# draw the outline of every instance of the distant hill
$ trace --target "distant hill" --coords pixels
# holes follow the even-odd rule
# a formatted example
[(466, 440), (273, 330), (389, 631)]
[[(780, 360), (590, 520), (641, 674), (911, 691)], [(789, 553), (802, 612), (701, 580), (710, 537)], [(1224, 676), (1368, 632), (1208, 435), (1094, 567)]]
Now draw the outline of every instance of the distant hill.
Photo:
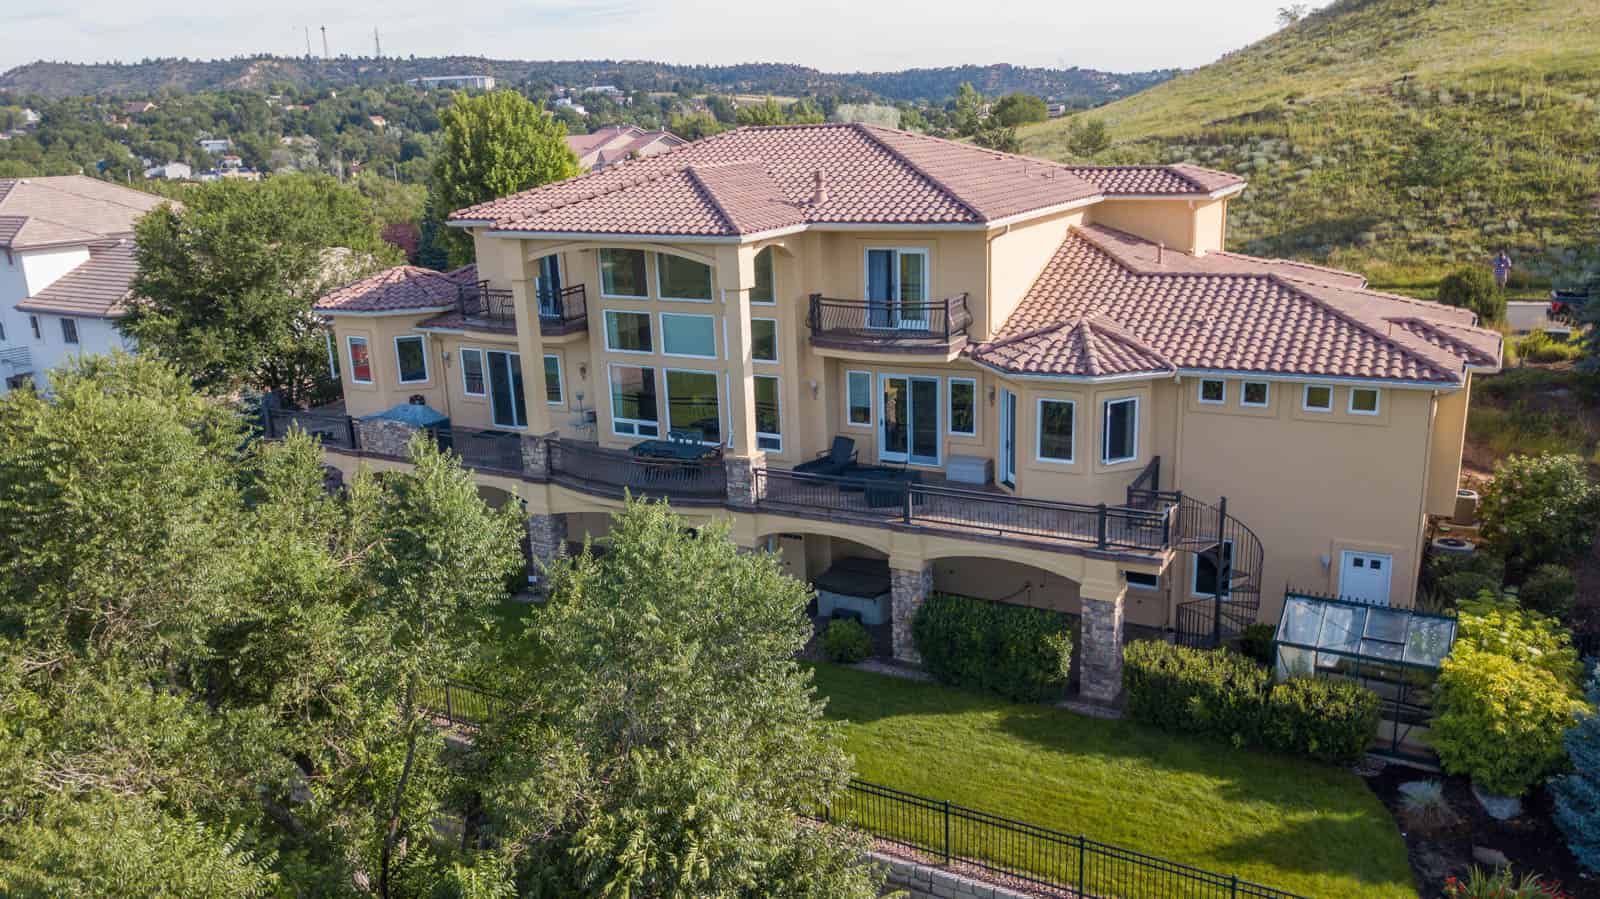
[(918, 69), (896, 72), (831, 74), (798, 65), (759, 63), (723, 66), (683, 65), (642, 61), (581, 60), (577, 61), (494, 60), (480, 57), (312, 59), (262, 56), (209, 61), (165, 59), (126, 64), (30, 63), (0, 74), (0, 90), (51, 97), (106, 94), (142, 96), (164, 91), (268, 90), (273, 83), (335, 87), (383, 84), (428, 75), (489, 74), (511, 86), (527, 82), (579, 86), (613, 84), (628, 90), (672, 90), (681, 84), (697, 90), (794, 96), (808, 94), (866, 98), (874, 95), (896, 100), (939, 99), (953, 95), (961, 81), (971, 81), (984, 94), (997, 95), (1020, 90), (1086, 107), (1127, 95), (1171, 77), (1176, 70), (1134, 73), (1112, 73), (1080, 68), (1056, 69), (995, 65)]
[[(1229, 245), (1246, 251), (1295, 256), (1366, 269), (1379, 283), (1425, 285), (1451, 266), (1485, 261), (1504, 247), (1525, 274), (1565, 276), (1600, 258), (1600, 2), (1566, 0), (1340, 0), (1297, 24), (1213, 63), (1079, 117), (1102, 118), (1115, 144), (1095, 158), (1100, 162), (1188, 161), (1240, 173), (1252, 186), (1233, 208)], [(1025, 129), (1023, 152), (1060, 159), (1072, 158), (1066, 119)]]

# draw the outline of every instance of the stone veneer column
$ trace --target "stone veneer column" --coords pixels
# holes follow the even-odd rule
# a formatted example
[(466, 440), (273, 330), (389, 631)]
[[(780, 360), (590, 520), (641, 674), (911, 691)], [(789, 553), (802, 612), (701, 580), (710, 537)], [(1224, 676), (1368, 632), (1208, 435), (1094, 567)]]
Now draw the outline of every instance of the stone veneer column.
[(750, 456), (728, 456), (723, 459), (726, 479), (726, 495), (729, 506), (748, 508), (755, 506), (762, 497), (764, 490), (764, 481), (758, 481), (757, 472), (765, 469), (765, 455)]
[(534, 567), (540, 569), (565, 555), (568, 532), (566, 517), (561, 514), (530, 514), (527, 519), (527, 538), (529, 542), (530, 554)]
[(553, 433), (548, 435), (523, 434), (521, 445), (522, 472), (525, 477), (534, 480), (547, 480), (550, 473), (550, 444), (557, 436)]
[(1124, 606), (1125, 588), (1124, 584), (1086, 581), (1080, 585), (1080, 598), (1082, 607), (1081, 626), (1080, 696), (1093, 702), (1111, 703), (1116, 701), (1122, 690)]
[(358, 433), (358, 445), (363, 453), (403, 459), (407, 457), (407, 445), (418, 429), (408, 423), (386, 419), (355, 419), (355, 427)]
[(920, 656), (915, 647), (912, 635), (912, 622), (917, 612), (933, 589), (934, 572), (931, 564), (922, 564), (916, 567), (900, 567), (895, 561), (891, 561), (890, 573), (891, 585), (891, 643), (893, 656), (897, 660), (914, 664), (921, 664)]

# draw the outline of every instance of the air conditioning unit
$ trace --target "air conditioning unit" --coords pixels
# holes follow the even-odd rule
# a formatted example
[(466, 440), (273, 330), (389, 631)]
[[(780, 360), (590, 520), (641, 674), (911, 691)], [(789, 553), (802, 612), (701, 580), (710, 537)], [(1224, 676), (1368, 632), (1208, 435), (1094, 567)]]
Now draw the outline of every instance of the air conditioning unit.
[(1450, 536), (1442, 536), (1432, 540), (1431, 549), (1435, 554), (1450, 555), (1470, 555), (1475, 552), (1476, 544), (1472, 541)]
[(1473, 526), (1477, 524), (1477, 517), (1480, 500), (1480, 496), (1477, 491), (1471, 489), (1463, 488), (1456, 491), (1456, 499), (1452, 523), (1461, 526)]

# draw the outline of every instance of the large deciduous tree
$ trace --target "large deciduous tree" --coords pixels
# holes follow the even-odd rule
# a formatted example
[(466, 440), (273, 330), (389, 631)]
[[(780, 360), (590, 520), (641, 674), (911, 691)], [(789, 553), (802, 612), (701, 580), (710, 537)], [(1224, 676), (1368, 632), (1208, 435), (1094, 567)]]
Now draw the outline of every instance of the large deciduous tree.
[(292, 405), (327, 397), (335, 385), (327, 364), (325, 327), (311, 312), (312, 303), (326, 291), (400, 259), (398, 252), (383, 241), (369, 203), (357, 192), (325, 176), (291, 175), (256, 183), (226, 180), (200, 186), (185, 195), (183, 207), (164, 206), (144, 216), (136, 227), (138, 273), (131, 287), (137, 299), (119, 326), (143, 348), (156, 350), (179, 366), (197, 386), (218, 392), (249, 388), (275, 392)]
[[(578, 174), (577, 158), (565, 142), (566, 131), (560, 122), (516, 91), (498, 91), (479, 95), (458, 94), (453, 105), (442, 114), (443, 136), (435, 162), (430, 190), (430, 216), (441, 222), (453, 211)], [(457, 229), (442, 228), (436, 239), (444, 243), (452, 266), (472, 262), (472, 245), (469, 236)]]
[(803, 822), (799, 815), (822, 808), (846, 783), (850, 767), (796, 654), (809, 636), (806, 587), (785, 575), (772, 556), (740, 552), (720, 525), (693, 532), (663, 505), (632, 503), (614, 519), (608, 551), (602, 558), (587, 552), (551, 571), (549, 603), (529, 618), (510, 693), (523, 699), (519, 712), (484, 736), (486, 797), (500, 839), (517, 856), (523, 890), (535, 895), (656, 896), (875, 896), (876, 877), (860, 864), (862, 840), (836, 828)]

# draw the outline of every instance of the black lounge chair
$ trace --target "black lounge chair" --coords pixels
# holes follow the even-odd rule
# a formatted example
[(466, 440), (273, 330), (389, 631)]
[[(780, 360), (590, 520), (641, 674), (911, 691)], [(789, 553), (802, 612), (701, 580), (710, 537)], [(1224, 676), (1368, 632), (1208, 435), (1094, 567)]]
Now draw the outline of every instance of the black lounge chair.
[(850, 437), (835, 436), (831, 449), (814, 459), (796, 466), (794, 471), (807, 474), (838, 476), (844, 475), (856, 465), (857, 453), (854, 440)]

